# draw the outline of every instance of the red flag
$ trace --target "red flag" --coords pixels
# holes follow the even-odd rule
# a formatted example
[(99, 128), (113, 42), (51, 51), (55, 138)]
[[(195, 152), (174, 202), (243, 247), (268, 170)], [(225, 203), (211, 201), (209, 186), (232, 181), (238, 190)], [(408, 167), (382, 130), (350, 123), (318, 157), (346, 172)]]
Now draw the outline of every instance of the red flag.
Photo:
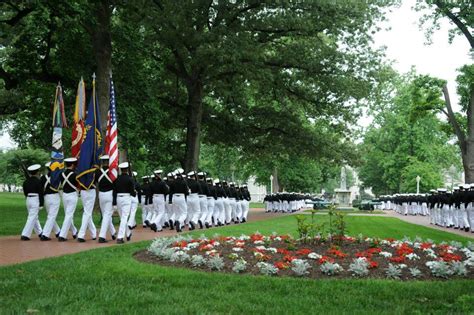
[(113, 181), (117, 178), (118, 174), (118, 162), (119, 158), (118, 149), (118, 136), (116, 114), (115, 98), (114, 85), (111, 76), (110, 78), (110, 101), (108, 113), (107, 126), (106, 136), (105, 143), (105, 152), (109, 157), (109, 178)]

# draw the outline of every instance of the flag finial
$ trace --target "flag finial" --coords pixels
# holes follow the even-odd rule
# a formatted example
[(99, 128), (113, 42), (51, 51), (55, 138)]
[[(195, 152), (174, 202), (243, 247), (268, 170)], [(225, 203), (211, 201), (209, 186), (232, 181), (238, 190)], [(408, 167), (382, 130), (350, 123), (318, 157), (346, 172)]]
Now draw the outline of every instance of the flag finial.
[(92, 76), (93, 80), (97, 79), (96, 78), (96, 76), (95, 71)]
[(112, 71), (110, 68), (109, 73), (110, 78), (112, 78)]

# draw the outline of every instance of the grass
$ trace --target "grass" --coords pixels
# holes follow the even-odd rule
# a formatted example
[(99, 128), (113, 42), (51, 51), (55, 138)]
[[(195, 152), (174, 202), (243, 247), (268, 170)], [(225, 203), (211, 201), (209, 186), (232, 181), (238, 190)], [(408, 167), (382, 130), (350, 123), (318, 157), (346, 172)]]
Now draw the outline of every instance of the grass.
[[(134, 252), (147, 246), (149, 241), (133, 244), (92, 250), (81, 253), (0, 268), (0, 313), (20, 313), (38, 311), (45, 313), (210, 313), (256, 314), (260, 313), (285, 314), (345, 313), (356, 314), (405, 313), (472, 313), (474, 301), (474, 281), (464, 280), (425, 282), (420, 281), (402, 282), (391, 280), (316, 280), (199, 272), (180, 268), (164, 267), (137, 262), (131, 257)], [(454, 240), (466, 242), (467, 238), (406, 223), (395, 218), (373, 217), (347, 217), (349, 233), (354, 235), (360, 233), (370, 236), (385, 237), (419, 236), (437, 241)], [(266, 221), (254, 222), (205, 231), (208, 236), (218, 232), (224, 235), (238, 235), (258, 230), (263, 233), (275, 232), (296, 234), (296, 223), (293, 217), (285, 216)], [(326, 215), (316, 220), (327, 220)]]

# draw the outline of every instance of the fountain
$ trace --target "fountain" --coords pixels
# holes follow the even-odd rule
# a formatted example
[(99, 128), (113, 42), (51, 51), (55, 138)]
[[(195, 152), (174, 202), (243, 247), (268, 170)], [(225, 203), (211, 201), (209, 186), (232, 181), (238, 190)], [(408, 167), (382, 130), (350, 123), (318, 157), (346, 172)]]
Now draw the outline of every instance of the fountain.
[(351, 191), (347, 189), (346, 176), (346, 171), (344, 165), (341, 169), (341, 181), (340, 188), (335, 189), (335, 202), (337, 206), (337, 209), (343, 210), (346, 209), (352, 209), (351, 202)]

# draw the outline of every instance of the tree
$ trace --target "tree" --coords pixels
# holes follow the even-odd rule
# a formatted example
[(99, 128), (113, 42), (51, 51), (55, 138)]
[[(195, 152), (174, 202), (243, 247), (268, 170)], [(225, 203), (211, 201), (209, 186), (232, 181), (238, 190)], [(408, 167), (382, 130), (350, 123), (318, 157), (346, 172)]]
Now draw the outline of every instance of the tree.
[(455, 146), (449, 143), (450, 137), (444, 130), (444, 123), (432, 112), (426, 112), (421, 116), (419, 111), (420, 101), (420, 95), (427, 95), (419, 91), (418, 78), (415, 73), (411, 73), (406, 76), (398, 78), (394, 83), (396, 93), (391, 105), (380, 112), (375, 118), (373, 126), (369, 127), (364, 136), (364, 140), (360, 147), (363, 163), (359, 170), (359, 176), (365, 187), (372, 187), (374, 194), (389, 194), (413, 189), (413, 180), (418, 175), (423, 178), (422, 191), (426, 191), (437, 187), (442, 177), (442, 170), (459, 161), (459, 154)]
[[(461, 73), (458, 79), (458, 94), (460, 95), (461, 115), (454, 112), (452, 106), (446, 82), (439, 80), (431, 80), (431, 84), (439, 89), (444, 97), (444, 103), (442, 108), (438, 106), (432, 107), (445, 114), (452, 128), (452, 131), (456, 137), (461, 153), (466, 183), (474, 183), (474, 64), (464, 66), (460, 71)], [(433, 14), (425, 16), (424, 23), (428, 22), (432, 25), (428, 29), (427, 34), (429, 38), (439, 24), (440, 18), (446, 18), (455, 26), (450, 33), (450, 42), (457, 35), (464, 36), (469, 43), (471, 52), (474, 54), (474, 38), (473, 27), (474, 23), (473, 4), (469, 1), (445, 1), (441, 0), (429, 1), (419, 1), (417, 8), (422, 9), (428, 8), (432, 10)]]
[(49, 156), (47, 152), (43, 150), (33, 149), (21, 149), (17, 150), (11, 150), (3, 152), (0, 152), (0, 183), (6, 184), (10, 187), (12, 185), (21, 185), (25, 178), (25, 174), (23, 168), (33, 164), (39, 164), (43, 166), (48, 160)]

